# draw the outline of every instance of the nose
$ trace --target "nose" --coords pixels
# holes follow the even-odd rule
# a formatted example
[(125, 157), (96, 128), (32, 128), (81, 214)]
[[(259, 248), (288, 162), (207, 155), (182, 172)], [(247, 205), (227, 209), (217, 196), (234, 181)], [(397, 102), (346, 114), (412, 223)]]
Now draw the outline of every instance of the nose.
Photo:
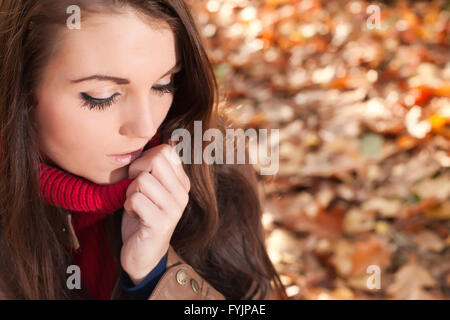
[(127, 106), (126, 110), (126, 114), (122, 116), (124, 120), (119, 130), (120, 134), (136, 138), (140, 138), (149, 139), (153, 137), (156, 132), (157, 128), (156, 124), (154, 122), (155, 120), (152, 114), (151, 106), (149, 100), (145, 97), (141, 97), (143, 98), (138, 98), (131, 102), (129, 106)]

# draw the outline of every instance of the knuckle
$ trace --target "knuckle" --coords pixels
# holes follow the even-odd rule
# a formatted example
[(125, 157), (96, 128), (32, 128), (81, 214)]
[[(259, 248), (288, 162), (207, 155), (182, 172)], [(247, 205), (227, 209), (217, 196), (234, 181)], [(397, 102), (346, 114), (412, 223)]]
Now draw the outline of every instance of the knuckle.
[(177, 159), (177, 155), (174, 148), (172, 146), (168, 145), (164, 145), (161, 150), (161, 154), (165, 156), (170, 162), (174, 164), (178, 164)]
[(151, 149), (144, 151), (140, 157), (132, 162), (129, 166), (129, 172), (130, 170), (139, 171), (147, 171), (155, 155), (155, 151)]
[(169, 152), (173, 149), (172, 148), (169, 144), (162, 144), (161, 147), (161, 151), (164, 152)]
[(127, 200), (129, 208), (130, 208), (135, 211), (138, 207), (139, 202), (141, 201), (141, 197), (139, 192), (134, 192), (136, 193), (131, 194), (129, 198)]
[(149, 178), (149, 173), (145, 171), (143, 171), (139, 173), (136, 179), (136, 183), (138, 188), (141, 190), (144, 188)]
[(139, 173), (137, 177), (138, 180), (146, 179), (144, 178), (146, 177), (148, 173), (147, 171), (143, 171)]
[(155, 156), (153, 160), (153, 168), (159, 170), (161, 170), (163, 166), (164, 162), (164, 159), (162, 154), (159, 154)]

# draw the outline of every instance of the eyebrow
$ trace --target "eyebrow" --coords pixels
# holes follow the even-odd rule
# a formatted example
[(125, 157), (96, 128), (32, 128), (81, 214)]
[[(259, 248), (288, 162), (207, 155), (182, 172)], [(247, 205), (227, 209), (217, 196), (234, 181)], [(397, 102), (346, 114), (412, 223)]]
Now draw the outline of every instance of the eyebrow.
[[(110, 81), (120, 85), (129, 84), (130, 84), (130, 80), (129, 79), (110, 76), (106, 75), (101, 75), (98, 74), (78, 79), (74, 80), (71, 80), (72, 83), (79, 83), (85, 81), (95, 80), (104, 81)], [(177, 62), (175, 66), (173, 67), (160, 78), (160, 79), (176, 71), (180, 71), (176, 69), (182, 68), (181, 67), (181, 63)]]

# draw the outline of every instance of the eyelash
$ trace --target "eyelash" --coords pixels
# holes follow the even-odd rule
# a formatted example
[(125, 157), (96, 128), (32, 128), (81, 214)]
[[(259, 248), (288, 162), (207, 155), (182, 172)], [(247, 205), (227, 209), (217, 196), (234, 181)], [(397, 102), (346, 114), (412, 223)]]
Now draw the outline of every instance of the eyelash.
[[(94, 109), (99, 110), (104, 110), (114, 104), (116, 97), (120, 95), (119, 93), (116, 93), (110, 97), (105, 99), (98, 99), (90, 96), (82, 91), (81, 96), (82, 102), (82, 106), (90, 109), (90, 110)], [(173, 83), (154, 87), (152, 89), (158, 96), (162, 96), (165, 94), (174, 94), (177, 90)]]

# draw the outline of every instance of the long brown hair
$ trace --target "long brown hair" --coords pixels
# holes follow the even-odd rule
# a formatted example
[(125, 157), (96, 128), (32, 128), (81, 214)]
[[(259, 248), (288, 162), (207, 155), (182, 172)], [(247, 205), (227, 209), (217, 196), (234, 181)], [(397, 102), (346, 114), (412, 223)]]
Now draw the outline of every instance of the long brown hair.
[[(160, 128), (163, 140), (167, 140), (175, 128), (184, 128), (193, 133), (194, 120), (202, 120), (203, 130), (218, 127), (223, 130), (228, 124), (220, 121), (217, 109), (219, 100), (216, 80), (193, 19), (185, 3), (181, 0), (0, 0), (0, 128), (1, 132), (0, 195), (1, 245), (0, 262), (11, 271), (5, 280), (17, 299), (65, 299), (74, 298), (65, 285), (66, 269), (71, 260), (62, 245), (66, 241), (59, 231), (64, 210), (46, 205), (40, 197), (38, 163), (43, 160), (39, 154), (37, 136), (32, 124), (31, 111), (37, 104), (34, 92), (44, 68), (56, 48), (59, 30), (66, 24), (68, 5), (79, 5), (85, 18), (86, 13), (119, 11), (125, 6), (130, 6), (153, 22), (166, 21), (176, 36), (177, 50), (184, 68), (173, 79), (178, 90), (168, 115)], [(171, 238), (171, 245), (200, 275), (228, 299), (261, 299), (271, 286), (279, 298), (287, 298), (282, 283), (266, 251), (261, 220), (261, 210), (254, 171), (250, 165), (192, 165), (183, 165), (191, 181), (190, 201)], [(120, 215), (115, 214), (111, 221), (109, 234), (117, 262), (122, 243), (120, 239)], [(254, 281), (258, 284), (250, 296), (244, 296)], [(254, 296), (259, 289), (262, 296)]]

